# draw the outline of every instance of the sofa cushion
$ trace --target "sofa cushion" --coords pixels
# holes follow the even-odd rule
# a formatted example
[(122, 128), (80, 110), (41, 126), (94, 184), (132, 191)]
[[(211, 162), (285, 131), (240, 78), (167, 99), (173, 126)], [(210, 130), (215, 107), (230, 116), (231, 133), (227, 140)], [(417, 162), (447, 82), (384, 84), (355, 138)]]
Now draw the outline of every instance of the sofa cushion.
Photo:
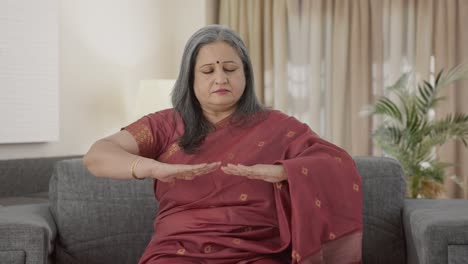
[(401, 217), (406, 189), (405, 179), (403, 177), (403, 172), (399, 163), (395, 160), (387, 158), (371, 157), (353, 157), (363, 181), (363, 225), (364, 223), (362, 253), (363, 263), (373, 263), (386, 264), (405, 263), (405, 243)]
[[(0, 240), (10, 236), (13, 238), (9, 239), (7, 244), (0, 244), (2, 249), (8, 248), (11, 243), (13, 243), (11, 248), (25, 250), (22, 245), (26, 247), (44, 247), (44, 253), (52, 253), (53, 249), (53, 241), (56, 235), (55, 223), (51, 214), (48, 203), (44, 203), (40, 204), (34, 204), (0, 207), (0, 229), (5, 230), (1, 233)], [(28, 238), (24, 239), (21, 234), (28, 236), (28, 230), (36, 234), (40, 234), (41, 239), (38, 245), (36, 244), (27, 245)], [(15, 236), (15, 230), (19, 230), (18, 236)], [(27, 252), (28, 259), (31, 255), (30, 252)]]
[(449, 245), (448, 248), (448, 264), (464, 264), (468, 263), (468, 245)]
[(35, 193), (27, 195), (16, 196), (6, 197), (1, 197), (0, 200), (0, 207), (5, 206), (22, 205), (31, 204), (35, 204), (48, 203), (48, 192), (42, 192), (38, 193)]
[(4, 251), (0, 250), (0, 261), (1, 259), (2, 263), (15, 264), (23, 264), (26, 262), (25, 259), (25, 252), (22, 250), (10, 250)]
[(153, 232), (153, 223), (157, 210), (157, 204), (153, 194), (153, 184), (151, 180), (138, 181), (134, 180), (116, 180), (105, 178), (98, 178), (92, 175), (84, 166), (81, 159), (75, 159), (58, 162), (50, 182), (49, 193), (51, 210), (54, 216), (58, 230), (56, 257), (57, 263), (137, 263), (150, 239)]
[(468, 263), (468, 244), (464, 244), (466, 245), (449, 245), (448, 248), (448, 264), (464, 264)]
[(38, 204), (34, 205), (8, 206), (0, 208), (0, 263), (17, 263), (28, 264), (47, 263), (48, 255), (52, 250), (52, 240), (55, 235), (55, 226), (52, 217), (50, 213), (48, 204)]
[(408, 257), (409, 263), (425, 263), (429, 264), (448, 263), (468, 263), (468, 202), (465, 200), (438, 200), (408, 199), (405, 203), (404, 215), (405, 225), (405, 231), (408, 244)]
[(49, 180), (52, 174), (53, 168), (55, 163), (60, 160), (74, 158), (79, 156), (63, 156), (61, 157), (48, 157), (34, 158), (16, 159), (0, 160), (0, 182), (5, 184), (0, 184), (0, 197), (29, 196), (32, 194), (44, 192), (48, 192), (48, 188)]

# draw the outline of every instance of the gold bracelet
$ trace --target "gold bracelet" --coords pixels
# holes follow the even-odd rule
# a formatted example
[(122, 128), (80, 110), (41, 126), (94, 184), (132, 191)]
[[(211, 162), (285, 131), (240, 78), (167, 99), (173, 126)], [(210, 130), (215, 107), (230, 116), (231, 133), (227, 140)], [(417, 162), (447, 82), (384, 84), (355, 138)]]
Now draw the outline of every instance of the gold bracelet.
[(133, 162), (131, 166), (131, 174), (134, 179), (140, 180), (144, 180), (146, 178), (141, 178), (137, 177), (135, 173), (135, 169), (138, 164), (141, 160), (143, 158), (139, 157), (137, 158), (136, 158)]

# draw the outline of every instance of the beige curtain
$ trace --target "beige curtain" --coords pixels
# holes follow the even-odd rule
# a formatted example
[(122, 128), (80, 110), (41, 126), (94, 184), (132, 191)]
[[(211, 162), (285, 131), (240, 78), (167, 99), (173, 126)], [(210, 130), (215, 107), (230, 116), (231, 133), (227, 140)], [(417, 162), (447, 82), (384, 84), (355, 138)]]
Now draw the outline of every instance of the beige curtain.
[(371, 103), (372, 97), (371, 52), (371, 40), (370, 1), (366, 0), (349, 1), (345, 0), (337, 1), (322, 1), (328, 3), (327, 7), (332, 8), (332, 24), (330, 44), (331, 48), (331, 64), (328, 70), (330, 74), (330, 94), (327, 104), (328, 114), (327, 118), (331, 123), (327, 134), (332, 141), (346, 149), (353, 155), (365, 155), (371, 152), (370, 119), (359, 115), (363, 107)]
[[(265, 104), (281, 110), (300, 119), (323, 137), (344, 148), (353, 155), (381, 154), (372, 145), (371, 132), (381, 120), (364, 117), (359, 114), (365, 105), (369, 105), (382, 93), (385, 87), (394, 83), (403, 72), (413, 70), (418, 72), (420, 78), (427, 78), (442, 68), (446, 68), (468, 61), (468, 1), (464, 0), (315, 0), (219, 0), (219, 23), (227, 25), (240, 33), (249, 49), (255, 69), (257, 94)], [(464, 164), (468, 157), (468, 150), (457, 143), (445, 147), (438, 152), (443, 160), (458, 164), (453, 171), (465, 187), (464, 190), (449, 179), (446, 184), (449, 197), (468, 198), (468, 165)], [(466, 81), (444, 90), (449, 98), (437, 114), (442, 115), (449, 112), (460, 111), (467, 113), (468, 85)]]
[[(467, 28), (468, 22), (468, 1), (464, 0), (434, 1), (428, 1), (428, 5), (432, 5), (431, 15), (433, 27), (431, 32), (427, 33), (430, 37), (430, 41), (435, 60), (435, 68), (436, 72), (442, 69), (446, 69), (464, 63), (468, 63), (468, 32)], [(460, 143), (451, 143), (440, 149), (438, 153), (440, 158), (446, 161), (451, 162), (456, 164), (455, 168), (449, 171), (454, 175), (457, 175), (462, 188), (456, 184), (451, 180), (447, 180), (445, 185), (450, 197), (461, 197), (468, 198), (468, 150)], [(461, 112), (468, 113), (468, 81), (465, 81), (456, 83), (450, 87), (445, 88), (443, 94), (448, 99), (438, 109), (437, 115), (444, 116), (448, 113)]]
[[(374, 1), (372, 9), (382, 13), (381, 18), (372, 19), (372, 23), (376, 25), (374, 37), (382, 37), (383, 42), (373, 39), (374, 49), (373, 60), (378, 73), (383, 75), (375, 79), (384, 87), (394, 83), (403, 71), (417, 71), (419, 79), (427, 80), (441, 69), (447, 69), (464, 62), (468, 62), (468, 33), (465, 27), (468, 23), (468, 1), (462, 0), (449, 0), (445, 1), (431, 0), (386, 0), (382, 1)], [(459, 184), (447, 177), (446, 184), (446, 196), (453, 198), (468, 198), (468, 164), (466, 164), (468, 153), (462, 144), (452, 142), (439, 149), (438, 156), (441, 160), (456, 164), (455, 168), (448, 170), (448, 175), (457, 175)], [(448, 98), (437, 109), (437, 116), (444, 116), (448, 113), (453, 113), (458, 111), (468, 113), (468, 108), (464, 102), (468, 99), (468, 83), (465, 81), (444, 89), (443, 95)]]
[(302, 121), (310, 125), (312, 129), (334, 143), (343, 147), (355, 155), (365, 155), (370, 153), (371, 144), (370, 133), (370, 120), (359, 115), (362, 106), (371, 102), (371, 69), (369, 49), (370, 45), (370, 32), (369, 1), (354, 1), (342, 0), (338, 1), (258, 0), (219, 0), (219, 23), (227, 25), (237, 31), (245, 41), (251, 55), (255, 70), (257, 94), (265, 104), (295, 116)]
[(255, 78), (256, 92), (261, 101), (267, 105), (283, 110), (287, 109), (286, 101), (287, 89), (287, 72), (286, 68), (288, 59), (287, 46), (288, 39), (287, 30), (288, 23), (286, 13), (286, 0), (238, 0), (234, 1), (226, 0), (219, 0), (219, 24), (223, 24), (228, 26), (240, 34), (248, 49), (253, 65)]

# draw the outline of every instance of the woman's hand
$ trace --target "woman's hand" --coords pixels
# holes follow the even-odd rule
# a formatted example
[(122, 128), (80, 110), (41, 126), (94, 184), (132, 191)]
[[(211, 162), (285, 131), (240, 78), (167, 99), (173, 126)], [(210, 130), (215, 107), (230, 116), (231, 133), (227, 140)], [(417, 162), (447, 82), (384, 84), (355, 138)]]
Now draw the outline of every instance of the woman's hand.
[(273, 183), (279, 182), (287, 180), (287, 176), (283, 166), (281, 165), (270, 165), (260, 164), (249, 166), (229, 164), (227, 166), (221, 167), (222, 171), (227, 174), (240, 176), (244, 176), (250, 179), (257, 179), (262, 180)]
[(218, 169), (222, 162), (207, 163), (191, 165), (179, 164), (169, 164), (160, 162), (157, 167), (153, 168), (151, 171), (152, 178), (154, 178), (163, 182), (172, 182), (176, 179), (191, 180), (198, 176), (202, 175), (207, 174)]

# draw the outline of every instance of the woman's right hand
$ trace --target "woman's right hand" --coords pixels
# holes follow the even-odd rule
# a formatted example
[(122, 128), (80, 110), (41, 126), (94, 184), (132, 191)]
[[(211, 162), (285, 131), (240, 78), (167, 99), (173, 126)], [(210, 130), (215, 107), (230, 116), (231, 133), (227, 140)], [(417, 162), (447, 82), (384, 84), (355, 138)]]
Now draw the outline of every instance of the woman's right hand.
[(155, 179), (159, 180), (163, 182), (172, 182), (176, 180), (176, 179), (191, 180), (198, 176), (204, 175), (216, 170), (221, 166), (221, 162), (207, 163), (190, 165), (182, 164), (171, 164), (159, 162), (157, 166), (151, 169), (151, 177)]

